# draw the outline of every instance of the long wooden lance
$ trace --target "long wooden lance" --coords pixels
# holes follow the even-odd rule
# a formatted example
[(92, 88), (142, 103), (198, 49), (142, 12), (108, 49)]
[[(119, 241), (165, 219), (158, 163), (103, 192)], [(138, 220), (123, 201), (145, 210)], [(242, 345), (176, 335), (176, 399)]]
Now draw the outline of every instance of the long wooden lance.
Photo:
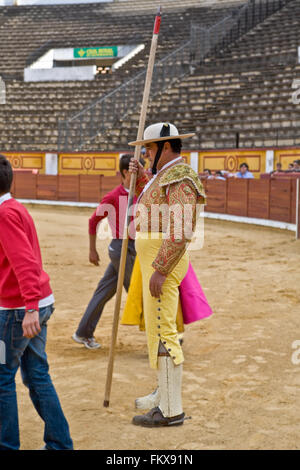
[[(135, 193), (136, 181), (137, 177), (135, 173), (132, 173), (130, 183), (130, 187), (128, 199), (127, 213), (125, 220), (121, 254), (118, 276), (117, 288), (114, 312), (109, 358), (105, 390), (105, 394), (103, 406), (109, 407), (114, 362), (116, 343), (118, 330), (120, 310), (127, 254), (128, 246), (129, 229), (130, 221), (130, 209), (133, 203)], [(142, 103), (137, 136), (137, 140), (142, 140), (145, 124), (150, 91), (153, 71), (160, 27), (161, 19), (161, 7), (159, 7), (155, 20), (153, 33), (147, 69)], [(135, 160), (139, 160), (141, 149), (141, 145), (137, 145), (135, 148), (134, 157)]]

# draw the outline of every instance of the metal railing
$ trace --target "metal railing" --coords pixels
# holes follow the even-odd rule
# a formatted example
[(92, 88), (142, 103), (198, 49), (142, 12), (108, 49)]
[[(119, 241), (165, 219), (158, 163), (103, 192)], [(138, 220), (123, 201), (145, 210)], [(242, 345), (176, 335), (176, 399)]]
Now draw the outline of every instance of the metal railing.
[(292, 0), (249, 0), (246, 4), (239, 8), (230, 15), (209, 28), (204, 28), (197, 24), (191, 24), (191, 54), (192, 62), (198, 65), (203, 63), (208, 54), (219, 56), (227, 50), (229, 46), (238, 40), (242, 36), (251, 30), (259, 24), (278, 11)]
[[(136, 76), (131, 79), (101, 98), (97, 100), (69, 119), (63, 121), (59, 121), (59, 142), (58, 151), (75, 150), (80, 150), (84, 144), (86, 140), (90, 141), (94, 139), (100, 134), (104, 134), (108, 129), (112, 129), (116, 124), (120, 120), (124, 119), (130, 111), (136, 108), (137, 104), (141, 102), (145, 81), (146, 71), (142, 71)], [(151, 95), (152, 98), (164, 90), (189, 72), (190, 40), (182, 46), (169, 54), (155, 65), (153, 72)]]
[[(151, 90), (151, 99), (164, 91), (184, 76), (193, 72), (195, 67), (205, 63), (206, 58), (216, 56), (226, 50), (233, 43), (268, 17), (279, 10), (292, 0), (249, 0), (243, 6), (233, 9), (232, 14), (211, 27), (205, 28), (195, 24), (191, 24), (191, 35), (189, 40), (157, 63), (154, 68)], [(58, 151), (72, 151), (80, 150), (85, 144), (89, 143), (99, 135), (104, 136), (107, 131), (113, 129), (116, 124), (126, 117), (129, 112), (137, 108), (137, 103), (141, 102), (146, 72), (143, 71), (103, 97), (98, 99), (68, 119), (58, 121)]]

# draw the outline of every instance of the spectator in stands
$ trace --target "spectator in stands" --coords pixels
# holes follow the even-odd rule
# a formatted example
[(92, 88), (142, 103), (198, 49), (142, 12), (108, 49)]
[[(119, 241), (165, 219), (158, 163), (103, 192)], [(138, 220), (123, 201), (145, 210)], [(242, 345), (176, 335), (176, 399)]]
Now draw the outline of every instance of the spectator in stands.
[(300, 159), (296, 159), (298, 160), (294, 160), (293, 165), (293, 170), (296, 171), (300, 171)]
[(1, 349), (0, 364), (0, 450), (18, 450), (20, 446), (17, 401), (15, 377), (20, 366), (23, 382), (28, 388), (33, 405), (45, 424), (44, 438), (45, 444), (44, 450), (73, 450), (73, 444), (70, 436), (68, 424), (64, 415), (55, 389), (48, 371), (49, 367), (45, 350), (47, 338), (47, 323), (54, 310), (54, 299), (51, 288), (48, 275), (43, 269), (39, 243), (33, 220), (25, 207), (11, 197), (10, 190), (13, 177), (12, 167), (9, 162), (4, 156), (0, 155), (0, 342)]
[(214, 179), (214, 175), (213, 177), (212, 173), (210, 169), (204, 169), (203, 171), (206, 178), (209, 179)]
[(293, 163), (289, 163), (288, 168), (289, 171), (293, 171), (294, 168), (294, 164)]
[(223, 177), (226, 179), (228, 178), (235, 177), (235, 174), (230, 172), (226, 170), (222, 170), (221, 172)]
[(239, 168), (240, 170), (236, 175), (235, 174), (236, 178), (254, 178), (253, 174), (249, 171), (249, 167), (247, 163), (242, 163)]
[(215, 174), (215, 179), (219, 180), (223, 180), (225, 181), (226, 179), (223, 175), (221, 171), (216, 171)]
[[(99, 223), (107, 217), (112, 231), (113, 239), (109, 246), (109, 252), (110, 262), (91, 299), (75, 333), (72, 336), (73, 340), (89, 349), (96, 349), (102, 346), (94, 340), (94, 332), (99, 321), (104, 308), (106, 304), (116, 293), (118, 277), (119, 265), (121, 253), (123, 230), (127, 206), (131, 175), (128, 170), (129, 168), (129, 163), (132, 158), (132, 154), (126, 154), (121, 157), (119, 166), (122, 179), (122, 183), (114, 189), (104, 196), (100, 204), (89, 220), (89, 238), (90, 242), (89, 259), (92, 264), (98, 266), (100, 260), (96, 245), (96, 230)], [(134, 240), (129, 238), (124, 281), (124, 288), (128, 291), (132, 271), (136, 255), (134, 243)], [(114, 209), (111, 214), (106, 211), (105, 205), (110, 206)]]
[(281, 173), (285, 171), (283, 170), (282, 169), (282, 164), (279, 162), (277, 162), (276, 165), (276, 170), (271, 171), (271, 176), (276, 175), (279, 173)]

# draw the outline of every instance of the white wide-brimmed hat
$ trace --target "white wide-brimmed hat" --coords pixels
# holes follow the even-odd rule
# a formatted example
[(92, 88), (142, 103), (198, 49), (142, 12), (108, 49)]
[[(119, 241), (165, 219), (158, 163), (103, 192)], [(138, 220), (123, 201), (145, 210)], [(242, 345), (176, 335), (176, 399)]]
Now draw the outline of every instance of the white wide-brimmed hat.
[(156, 142), (168, 140), (173, 139), (185, 139), (191, 137), (195, 135), (195, 133), (181, 134), (180, 135), (175, 125), (168, 123), (159, 122), (159, 123), (153, 124), (147, 127), (144, 132), (144, 139), (131, 142), (129, 142), (129, 145), (134, 146), (140, 145), (144, 145), (151, 142)]

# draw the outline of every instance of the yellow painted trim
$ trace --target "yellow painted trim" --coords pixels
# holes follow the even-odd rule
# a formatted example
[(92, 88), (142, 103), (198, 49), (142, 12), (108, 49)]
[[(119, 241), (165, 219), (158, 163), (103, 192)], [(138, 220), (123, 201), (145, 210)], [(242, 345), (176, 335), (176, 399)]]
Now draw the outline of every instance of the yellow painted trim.
[(256, 178), (259, 178), (260, 174), (265, 172), (266, 150), (241, 150), (229, 149), (231, 150), (219, 151), (199, 151), (199, 155), (198, 166), (199, 172), (203, 172), (205, 168), (207, 168), (213, 171), (220, 170), (225, 170), (234, 173), (239, 172), (239, 165), (244, 162), (248, 164), (250, 170)]
[(183, 151), (185, 152), (181, 152), (181, 156), (184, 157), (185, 162), (189, 164), (190, 164), (190, 158), (191, 152), (187, 152)]
[(27, 152), (1, 152), (10, 162), (14, 170), (15, 169), (27, 169), (25, 170), (31, 169), (38, 170), (39, 174), (45, 174), (45, 153)]
[(279, 150), (275, 150), (274, 155), (274, 169), (276, 169), (276, 165), (279, 161), (282, 165), (282, 169), (287, 171), (289, 163), (291, 163), (295, 160), (296, 160), (300, 159), (300, 149), (283, 149)]
[(115, 176), (119, 170), (119, 152), (117, 153), (82, 153), (78, 154), (72, 153), (65, 153), (59, 154), (58, 172), (62, 175), (72, 175), (83, 174), (96, 175)]

